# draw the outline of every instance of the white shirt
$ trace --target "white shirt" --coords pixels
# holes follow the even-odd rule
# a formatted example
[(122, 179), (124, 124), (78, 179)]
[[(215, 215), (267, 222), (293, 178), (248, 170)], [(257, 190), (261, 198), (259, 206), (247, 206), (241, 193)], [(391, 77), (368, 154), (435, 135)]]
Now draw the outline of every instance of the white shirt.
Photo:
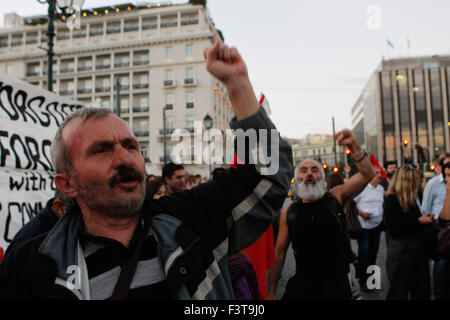
[(382, 221), (383, 217), (384, 188), (378, 184), (375, 188), (369, 183), (361, 193), (354, 198), (357, 208), (361, 211), (367, 213), (371, 215), (370, 219), (365, 220), (358, 214), (358, 218), (360, 222), (363, 229), (372, 229), (380, 225)]

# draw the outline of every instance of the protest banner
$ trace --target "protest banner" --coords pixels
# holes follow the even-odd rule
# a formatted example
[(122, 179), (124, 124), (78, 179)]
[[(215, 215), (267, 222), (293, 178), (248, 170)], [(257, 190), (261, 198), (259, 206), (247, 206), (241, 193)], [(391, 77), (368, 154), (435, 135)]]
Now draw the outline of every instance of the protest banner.
[(45, 206), (47, 200), (54, 196), (55, 187), (53, 181), (53, 166), (51, 161), (50, 150), (51, 142), (58, 128), (66, 116), (75, 110), (83, 107), (84, 105), (29, 84), (23, 81), (0, 75), (0, 247), (6, 249), (16, 232)]

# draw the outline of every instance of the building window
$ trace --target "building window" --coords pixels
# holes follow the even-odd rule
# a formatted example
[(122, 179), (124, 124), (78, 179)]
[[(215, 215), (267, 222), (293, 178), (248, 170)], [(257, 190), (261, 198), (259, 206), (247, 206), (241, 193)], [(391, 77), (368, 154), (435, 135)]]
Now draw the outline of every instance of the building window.
[(187, 91), (186, 94), (186, 108), (193, 108), (194, 106), (194, 92), (192, 91)]
[(187, 84), (193, 84), (194, 82), (194, 71), (193, 67), (188, 67), (187, 69), (186, 67), (186, 71), (185, 82)]
[(172, 93), (166, 93), (165, 97), (166, 109), (170, 110), (173, 109), (174, 103), (174, 94)]
[(192, 44), (187, 44), (185, 50), (186, 57), (193, 57), (194, 55), (194, 48)]
[(171, 46), (169, 46), (165, 48), (165, 55), (166, 59), (173, 59), (174, 55), (173, 47)]
[(187, 116), (186, 119), (186, 128), (191, 131), (193, 132), (194, 130), (194, 125), (195, 117), (193, 116)]

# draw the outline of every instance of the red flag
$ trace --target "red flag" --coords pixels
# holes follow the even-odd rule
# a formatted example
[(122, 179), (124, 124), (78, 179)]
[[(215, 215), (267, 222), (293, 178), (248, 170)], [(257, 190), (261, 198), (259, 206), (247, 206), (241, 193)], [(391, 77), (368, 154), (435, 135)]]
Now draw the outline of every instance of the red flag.
[(372, 165), (375, 165), (379, 167), (380, 168), (381, 176), (386, 179), (388, 179), (388, 177), (386, 173), (379, 163), (375, 156), (371, 153), (370, 157), (370, 161)]
[[(275, 258), (274, 249), (274, 239), (273, 228), (271, 224), (263, 235), (253, 244), (243, 250), (247, 255), (250, 262), (254, 268), (258, 283), (258, 285), (261, 297), (265, 300), (267, 296), (266, 294), (267, 290), (267, 270), (271, 267), (274, 262)], [(240, 164), (244, 163), (238, 159), (236, 154), (234, 154), (233, 161), (229, 167), (232, 168), (236, 168), (236, 163)]]

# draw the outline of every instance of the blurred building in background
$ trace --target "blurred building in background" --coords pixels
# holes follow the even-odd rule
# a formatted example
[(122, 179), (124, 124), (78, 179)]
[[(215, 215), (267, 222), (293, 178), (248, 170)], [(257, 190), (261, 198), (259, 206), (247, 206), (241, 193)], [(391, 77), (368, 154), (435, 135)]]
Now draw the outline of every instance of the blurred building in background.
[[(153, 3), (141, 2), (137, 5), (130, 3), (108, 7), (82, 9), (80, 13), (80, 28), (69, 28), (67, 23), (55, 19), (55, 54), (53, 69), (54, 92), (81, 102), (113, 109), (117, 114), (117, 83), (120, 97), (120, 115), (129, 125), (139, 140), (149, 173), (160, 175), (163, 162), (163, 106), (166, 110), (166, 152), (169, 156), (176, 142), (171, 142), (170, 135), (176, 128), (183, 128), (194, 134), (194, 121), (202, 121), (207, 113), (212, 117), (213, 127), (223, 131), (229, 127), (228, 123), (234, 114), (225, 88), (206, 71), (203, 50), (222, 37), (221, 31), (216, 29), (204, 6), (189, 4), (173, 5), (167, 2)], [(47, 45), (47, 16), (21, 17), (13, 13), (5, 16), (5, 26), (0, 29), (0, 72), (43, 88), (47, 88), (47, 54), (44, 49)], [(208, 176), (209, 166), (205, 163), (201, 165), (184, 165), (188, 173)]]
[(388, 161), (396, 161), (400, 165), (406, 162), (421, 163), (425, 169), (442, 153), (450, 151), (449, 123), (450, 89), (450, 56), (429, 56), (383, 60), (378, 68), (371, 76), (351, 111), (352, 123), (352, 129), (361, 145), (376, 156), (382, 165)]

